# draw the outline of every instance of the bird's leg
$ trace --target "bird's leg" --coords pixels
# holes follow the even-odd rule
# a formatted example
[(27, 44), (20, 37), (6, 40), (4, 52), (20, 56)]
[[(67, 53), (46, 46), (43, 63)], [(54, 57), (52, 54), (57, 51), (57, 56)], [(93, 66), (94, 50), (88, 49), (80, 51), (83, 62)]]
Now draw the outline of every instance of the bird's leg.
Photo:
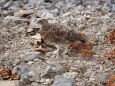
[(62, 55), (67, 55), (69, 50), (68, 49), (68, 45), (66, 44), (61, 44), (60, 47), (63, 51)]
[(63, 55), (67, 55), (69, 50), (68, 51), (68, 46), (64, 46), (64, 50)]
[(49, 55), (53, 58), (58, 58), (59, 57), (59, 53), (60, 47), (58, 45), (54, 44), (47, 44), (47, 46), (57, 49), (51, 52), (47, 52), (48, 57)]
[(44, 43), (45, 45), (52, 48), (58, 48), (54, 46), (56, 45), (52, 44), (47, 44), (45, 41)]
[(59, 56), (59, 52), (60, 48), (58, 45), (53, 45), (57, 48), (56, 49), (53, 53), (54, 54), (58, 54)]

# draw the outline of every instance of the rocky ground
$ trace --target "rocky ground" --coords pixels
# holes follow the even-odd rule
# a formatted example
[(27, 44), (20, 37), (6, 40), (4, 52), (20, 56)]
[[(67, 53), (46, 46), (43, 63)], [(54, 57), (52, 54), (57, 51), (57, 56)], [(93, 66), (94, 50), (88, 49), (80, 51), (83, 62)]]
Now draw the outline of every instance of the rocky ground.
[[(106, 86), (115, 86), (115, 85), (106, 85), (106, 79), (111, 76), (115, 74), (115, 61), (113, 61), (108, 57), (102, 55), (102, 52), (108, 50), (106, 51), (112, 50), (115, 46), (110, 43), (110, 42), (106, 40), (108, 32), (110, 32), (115, 29), (115, 0), (0, 0), (0, 69), (11, 69), (12, 71), (12, 75), (15, 75), (21, 77), (18, 81), (18, 85), (16, 86)], [(30, 35), (28, 33), (33, 31), (37, 27), (36, 22), (40, 19), (47, 19), (50, 23), (59, 24), (66, 26), (69, 29), (75, 30), (77, 32), (82, 32), (87, 36), (89, 41), (93, 43), (94, 43), (93, 49), (96, 53), (95, 55), (91, 56), (84, 56), (78, 55), (71, 53), (67, 55), (60, 54), (57, 59), (54, 57), (52, 53), (47, 53), (45, 54), (41, 52), (35, 51), (35, 48), (40, 46), (38, 45), (34, 45), (30, 42), (36, 38), (34, 33)], [(1, 76), (0, 80), (4, 80)], [(51, 49), (53, 50), (49, 52), (51, 52), (55, 49)]]

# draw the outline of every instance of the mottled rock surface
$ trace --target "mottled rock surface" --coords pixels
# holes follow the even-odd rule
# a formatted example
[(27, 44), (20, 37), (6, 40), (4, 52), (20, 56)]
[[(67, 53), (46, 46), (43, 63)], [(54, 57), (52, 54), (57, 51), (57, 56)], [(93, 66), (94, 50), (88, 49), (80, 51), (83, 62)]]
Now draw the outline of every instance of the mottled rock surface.
[[(12, 74), (15, 76), (19, 76), (21, 80), (15, 81), (7, 81), (3, 80), (2, 75), (5, 74), (0, 72), (0, 81), (0, 86), (38, 86), (105, 86), (107, 78), (115, 74), (115, 65), (114, 52), (115, 48), (114, 41), (114, 34), (110, 34), (108, 33), (115, 30), (115, 0), (0, 0), (0, 69), (8, 69), (12, 70)], [(66, 45), (59, 44), (60, 47), (58, 55), (55, 51), (57, 49), (54, 44), (50, 44), (50, 42), (46, 42), (42, 38), (39, 32), (42, 27), (37, 22), (42, 19), (46, 19), (51, 25), (56, 25), (61, 29), (62, 27), (67, 27), (68, 31), (73, 31), (81, 33), (82, 35), (85, 34), (89, 43), (92, 47), (89, 46), (73, 45), (77, 47), (71, 53), (71, 47), (68, 46), (68, 50), (66, 50)], [(96, 53), (92, 55), (86, 55), (91, 50), (83, 51), (77, 51), (85, 47), (93, 50), (91, 51)], [(56, 33), (51, 36), (57, 38)], [(63, 38), (60, 30), (61, 36), (57, 36)], [(60, 41), (58, 38), (56, 41)], [(19, 84), (15, 85), (15, 82)], [(58, 25), (62, 26), (60, 28)], [(107, 55), (103, 55), (103, 53), (106, 54)], [(109, 40), (106, 38), (109, 37)], [(52, 28), (56, 28), (55, 26)], [(63, 51), (67, 51), (66, 53)], [(48, 37), (49, 35), (45, 36)], [(77, 38), (81, 39), (80, 37)], [(50, 27), (45, 27), (48, 28)]]

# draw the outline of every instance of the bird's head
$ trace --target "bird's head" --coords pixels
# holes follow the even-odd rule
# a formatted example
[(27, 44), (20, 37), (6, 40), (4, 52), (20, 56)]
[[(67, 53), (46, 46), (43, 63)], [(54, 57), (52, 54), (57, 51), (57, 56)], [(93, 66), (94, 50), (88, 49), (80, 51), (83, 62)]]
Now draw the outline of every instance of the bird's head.
[(44, 19), (42, 19), (37, 22), (40, 27), (39, 32), (46, 31), (48, 31), (49, 27), (48, 29), (49, 25), (49, 24), (48, 20)]

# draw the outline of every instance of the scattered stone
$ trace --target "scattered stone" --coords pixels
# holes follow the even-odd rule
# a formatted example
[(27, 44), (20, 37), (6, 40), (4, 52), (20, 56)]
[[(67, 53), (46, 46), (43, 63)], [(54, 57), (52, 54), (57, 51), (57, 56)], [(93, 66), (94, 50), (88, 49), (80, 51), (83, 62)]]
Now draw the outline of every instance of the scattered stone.
[(15, 75), (21, 76), (20, 77), (20, 79), (24, 81), (27, 81), (29, 77), (28, 78), (27, 72), (28, 74), (28, 68), (27, 67), (17, 66), (12, 70), (12, 74)]
[(37, 23), (38, 20), (34, 18), (34, 19), (31, 20), (29, 25), (29, 29), (28, 27), (27, 32), (33, 32), (35, 34), (37, 31), (38, 30), (42, 27), (38, 24)]
[(36, 35), (30, 37), (33, 39), (35, 39), (41, 42), (41, 35), (38, 33), (36, 33)]
[(25, 59), (23, 60), (28, 62), (29, 61), (33, 61), (38, 58), (39, 58), (40, 52), (28, 52), (23, 55), (25, 56), (22, 56), (22, 59)]
[(3, 16), (13, 16), (14, 14), (14, 12), (10, 11), (4, 11), (4, 12), (0, 14)]
[(99, 81), (103, 84), (105, 83), (108, 76), (108, 74), (104, 73), (105, 74), (101, 74), (97, 77), (99, 77)]
[(63, 74), (63, 76), (69, 78), (73, 79), (79, 74), (76, 72), (67, 72)]
[(30, 77), (33, 77), (35, 75), (33, 71), (31, 71), (26, 74)]
[(50, 86), (75, 86), (72, 79), (67, 78), (62, 75), (57, 75), (55, 76), (55, 80), (54, 83)]
[(41, 75), (44, 77), (46, 77), (51, 78), (56, 76), (54, 75), (58, 75), (61, 74), (65, 72), (65, 69), (61, 67), (51, 64), (48, 64), (44, 70), (44, 73)]
[(82, 0), (74, 0), (74, 2), (77, 6), (78, 5), (82, 4)]
[(7, 1), (9, 2), (5, 2), (4, 6), (0, 9), (4, 10), (8, 10), (9, 7), (13, 5), (13, 4), (12, 0)]
[(19, 17), (27, 17), (35, 12), (31, 11), (33, 10), (19, 10), (19, 11), (14, 13), (14, 16)]
[(44, 12), (41, 16), (41, 18), (45, 18), (46, 19), (55, 17), (53, 16), (54, 15), (50, 13), (46, 11), (47, 12)]

